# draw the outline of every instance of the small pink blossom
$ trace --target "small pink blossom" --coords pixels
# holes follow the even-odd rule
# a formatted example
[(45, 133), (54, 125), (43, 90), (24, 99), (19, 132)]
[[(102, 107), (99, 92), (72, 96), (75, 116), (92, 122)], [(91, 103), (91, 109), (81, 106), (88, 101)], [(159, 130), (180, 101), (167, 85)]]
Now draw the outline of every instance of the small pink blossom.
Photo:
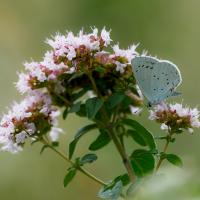
[(110, 37), (110, 31), (106, 31), (106, 30), (104, 27), (101, 32), (101, 37), (105, 44), (104, 44), (107, 48), (108, 44), (109, 46), (112, 40)]
[(129, 48), (127, 50), (123, 49), (121, 49), (120, 50), (119, 45), (115, 45), (114, 44), (113, 49), (115, 56), (123, 57), (127, 59), (129, 64), (130, 64), (132, 59), (137, 55), (138, 55), (138, 52), (137, 54), (136, 49), (138, 45), (133, 45)]

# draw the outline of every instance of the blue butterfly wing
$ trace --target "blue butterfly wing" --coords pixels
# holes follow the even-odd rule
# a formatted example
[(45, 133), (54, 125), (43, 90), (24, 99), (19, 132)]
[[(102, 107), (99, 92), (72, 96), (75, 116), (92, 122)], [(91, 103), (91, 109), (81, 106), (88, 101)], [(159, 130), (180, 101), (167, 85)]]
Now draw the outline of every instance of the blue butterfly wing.
[(152, 89), (152, 88), (154, 84), (153, 82), (154, 68), (158, 61), (156, 58), (154, 58), (147, 56), (140, 56), (142, 57), (137, 57), (132, 60), (132, 66), (135, 78), (136, 78), (137, 83), (143, 94), (148, 100), (149, 102), (153, 102), (154, 100), (154, 95), (157, 94), (155, 90)]
[(140, 56), (142, 57), (137, 57), (132, 60), (132, 64), (133, 70), (137, 83), (145, 97), (146, 97), (151, 104), (155, 104), (160, 102), (168, 97), (175, 95), (175, 89), (181, 82), (181, 75), (179, 69), (172, 63), (168, 61), (161, 61), (155, 58), (147, 56)]
[(154, 97), (154, 102), (156, 103), (161, 101), (169, 97), (179, 95), (177, 94), (179, 93), (174, 90), (180, 85), (182, 80), (180, 72), (176, 65), (168, 61), (160, 61), (156, 64), (154, 72), (153, 79), (151, 87), (156, 90), (156, 93)]

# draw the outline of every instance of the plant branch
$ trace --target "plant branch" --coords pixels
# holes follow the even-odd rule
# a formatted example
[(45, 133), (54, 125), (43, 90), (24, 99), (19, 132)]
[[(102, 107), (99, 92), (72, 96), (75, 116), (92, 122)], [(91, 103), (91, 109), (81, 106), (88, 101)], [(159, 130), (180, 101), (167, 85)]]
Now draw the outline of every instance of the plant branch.
[(65, 98), (61, 95), (57, 93), (52, 89), (49, 87), (48, 88), (49, 92), (54, 95), (56, 96), (65, 103), (66, 106), (71, 106), (72, 105), (70, 101), (69, 100)]
[[(164, 145), (163, 153), (166, 153), (167, 150), (171, 139), (171, 134), (169, 134), (166, 140), (165, 147)], [(155, 171), (156, 173), (159, 169), (164, 159), (161, 157), (160, 157), (156, 167)]]
[[(40, 141), (45, 145), (46, 145), (62, 158), (73, 166), (75, 166), (75, 163), (68, 158), (65, 154), (55, 148), (44, 138), (43, 137)], [(97, 183), (103, 186), (107, 185), (101, 180), (96, 177), (92, 174), (86, 170), (79, 166), (78, 168), (77, 166), (77, 170), (78, 170), (85, 175)]]
[[(135, 180), (135, 175), (132, 168), (129, 158), (126, 153), (125, 150), (120, 142), (117, 137), (115, 132), (113, 128), (113, 124), (111, 123), (106, 111), (104, 107), (103, 106), (100, 110), (101, 113), (104, 121), (104, 127), (107, 128), (108, 132), (108, 133), (110, 137), (113, 141), (121, 157), (125, 167), (129, 175), (131, 182), (134, 182)], [(93, 88), (96, 94), (104, 101), (104, 100), (101, 94), (98, 89), (94, 80), (91, 73), (89, 72), (85, 74), (87, 74), (91, 82)]]

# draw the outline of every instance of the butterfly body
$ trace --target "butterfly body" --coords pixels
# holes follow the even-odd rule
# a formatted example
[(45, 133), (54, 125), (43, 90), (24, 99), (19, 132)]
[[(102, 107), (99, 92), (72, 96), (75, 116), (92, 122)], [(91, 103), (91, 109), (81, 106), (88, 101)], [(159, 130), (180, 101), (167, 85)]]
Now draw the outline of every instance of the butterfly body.
[(177, 66), (174, 64), (168, 61), (164, 60), (159, 60), (153, 57), (147, 56), (141, 56), (134, 58), (132, 61), (132, 66), (133, 70), (137, 83), (145, 97), (148, 99), (150, 105), (158, 104), (159, 103), (165, 99), (172, 96), (176, 96), (181, 93), (176, 92), (175, 90), (180, 84), (182, 80), (180, 72)]

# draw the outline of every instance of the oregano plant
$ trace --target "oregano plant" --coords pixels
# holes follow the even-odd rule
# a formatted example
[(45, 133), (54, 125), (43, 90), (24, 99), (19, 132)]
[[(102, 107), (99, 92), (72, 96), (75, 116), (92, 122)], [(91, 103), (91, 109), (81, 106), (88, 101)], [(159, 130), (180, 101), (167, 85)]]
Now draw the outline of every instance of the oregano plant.
[[(99, 34), (97, 28), (93, 28), (91, 33), (84, 33), (82, 29), (76, 36), (70, 31), (65, 35), (57, 34), (52, 38), (45, 41), (50, 45), (51, 49), (45, 53), (44, 58), (39, 62), (24, 63), (25, 68), (24, 72), (18, 73), (19, 79), (16, 85), (19, 92), (26, 97), (19, 103), (14, 103), (8, 113), (2, 116), (0, 127), (0, 136), (1, 150), (16, 153), (20, 152), (24, 147), (27, 140), (31, 140), (32, 144), (37, 143), (42, 143), (41, 152), (51, 150), (54, 152), (68, 163), (68, 168), (63, 179), (63, 184), (66, 188), (76, 177), (76, 174), (80, 172), (99, 185), (98, 197), (102, 199), (108, 199), (115, 200), (119, 198), (124, 199), (133, 194), (137, 187), (142, 187), (142, 181), (147, 177), (155, 176), (158, 172), (164, 160), (165, 160), (179, 167), (183, 165), (180, 157), (173, 153), (167, 151), (170, 144), (174, 142), (184, 131), (193, 132), (193, 128), (200, 128), (199, 112), (196, 108), (192, 109), (183, 105), (178, 103), (170, 104), (163, 101), (149, 107), (145, 101), (141, 91), (136, 82), (135, 75), (132, 68), (131, 61), (136, 57), (141, 55), (136, 51), (137, 45), (133, 45), (126, 49), (120, 49), (118, 44), (114, 45), (110, 36), (110, 32), (103, 28)], [(111, 180), (102, 180), (85, 169), (85, 165), (91, 164), (98, 159), (96, 153), (99, 149), (106, 148), (109, 143), (113, 143), (116, 147), (116, 151), (113, 150), (113, 154), (120, 154), (122, 162), (118, 164), (124, 165), (124, 174), (118, 174)], [(68, 147), (67, 152), (60, 149), (59, 144), (59, 134), (64, 131), (58, 127), (58, 116), (62, 113), (63, 120), (68, 120), (68, 116), (72, 113), (80, 117), (89, 119), (89, 123), (78, 129)], [(157, 137), (145, 126), (139, 122), (140, 115), (144, 110), (148, 110), (150, 114), (149, 119), (161, 124), (163, 135)], [(76, 150), (79, 146), (79, 141), (92, 130), (98, 130), (98, 136), (92, 141), (84, 155), (77, 155)], [(126, 143), (127, 139), (135, 141), (132, 145), (132, 153), (128, 155)], [(165, 141), (165, 145), (162, 149), (158, 149), (157, 144), (161, 141)], [(112, 162), (108, 164), (112, 166)]]

